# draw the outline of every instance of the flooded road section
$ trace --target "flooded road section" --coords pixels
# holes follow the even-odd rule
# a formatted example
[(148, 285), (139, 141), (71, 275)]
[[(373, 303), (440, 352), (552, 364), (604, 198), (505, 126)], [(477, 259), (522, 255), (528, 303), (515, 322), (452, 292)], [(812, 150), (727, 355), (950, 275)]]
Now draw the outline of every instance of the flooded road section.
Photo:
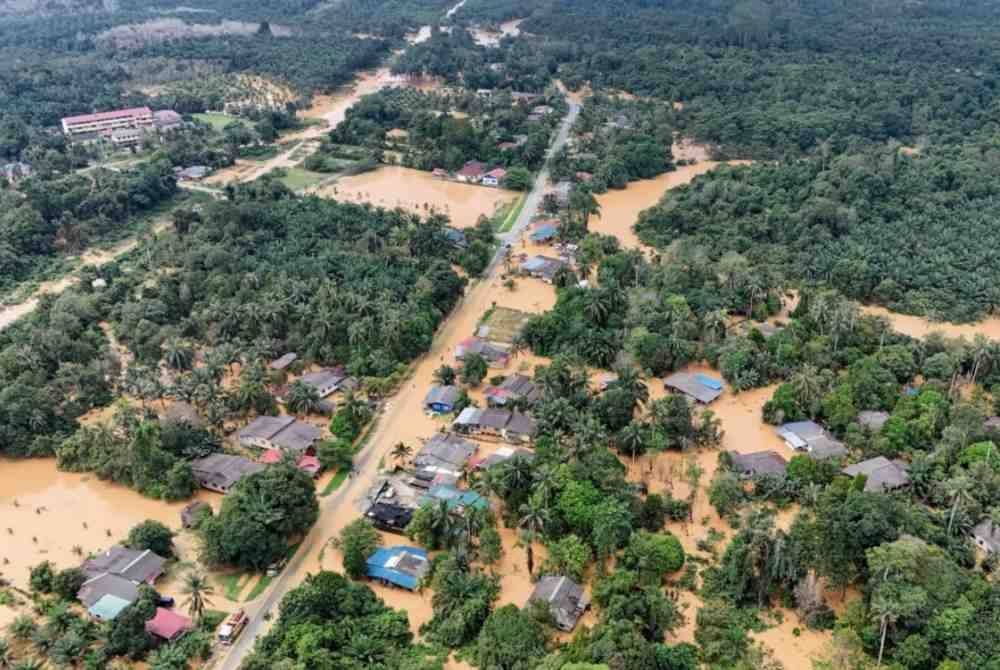
[(888, 319), (895, 330), (915, 338), (922, 338), (932, 333), (941, 333), (950, 338), (964, 337), (970, 341), (976, 334), (981, 334), (992, 340), (1000, 340), (1000, 318), (992, 317), (976, 323), (960, 324), (945, 322), (933, 321), (925, 317), (895, 313), (883, 307), (870, 305), (861, 307), (863, 313), (876, 316), (882, 316)]
[(516, 193), (502, 189), (460, 183), (434, 177), (429, 172), (398, 166), (385, 166), (374, 171), (338, 179), (335, 183), (318, 188), (313, 193), (341, 201), (360, 203), (368, 202), (379, 207), (398, 208), (425, 216), (433, 212), (447, 215), (455, 227), (462, 228), (474, 227), (480, 216), (491, 217), (500, 206), (510, 203), (517, 197)]

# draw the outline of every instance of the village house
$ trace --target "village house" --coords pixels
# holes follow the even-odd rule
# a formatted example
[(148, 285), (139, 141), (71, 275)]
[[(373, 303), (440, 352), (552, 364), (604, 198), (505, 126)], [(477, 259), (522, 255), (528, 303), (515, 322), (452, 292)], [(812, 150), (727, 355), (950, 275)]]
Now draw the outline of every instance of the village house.
[(579, 620), (590, 607), (590, 601), (582, 586), (565, 576), (546, 575), (540, 578), (536, 584), (528, 602), (533, 603), (542, 603), (547, 606), (558, 628), (566, 633), (573, 630)]
[(455, 358), (459, 361), (464, 360), (465, 356), (471, 353), (478, 354), (486, 360), (490, 367), (497, 368), (503, 368), (507, 366), (510, 356), (509, 352), (479, 337), (471, 337), (463, 340), (456, 346), (455, 353)]
[(193, 527), (200, 517), (204, 514), (211, 515), (212, 509), (208, 503), (201, 501), (194, 501), (185, 506), (182, 510), (180, 515), (182, 528), (189, 529)]
[(394, 586), (414, 591), (418, 588), (423, 577), (429, 571), (430, 565), (427, 552), (422, 549), (406, 546), (394, 546), (377, 549), (367, 560), (367, 577), (389, 586)]
[(564, 260), (538, 255), (529, 258), (519, 265), (522, 273), (533, 278), (540, 279), (545, 282), (551, 284), (560, 270), (567, 265)]
[(205, 423), (196, 407), (188, 403), (179, 401), (171, 404), (164, 413), (160, 420), (162, 425), (171, 424), (185, 424), (193, 428), (202, 428)]
[(536, 427), (535, 423), (529, 416), (515, 412), (494, 408), (481, 409), (474, 407), (466, 407), (459, 415), (452, 424), (454, 429), (460, 433), (487, 440), (504, 440), (511, 443), (529, 443), (533, 438)]
[(783, 479), (786, 475), (787, 461), (777, 452), (769, 450), (744, 454), (731, 451), (729, 452), (734, 472), (738, 473), (741, 477), (751, 479), (763, 476), (771, 476)]
[(908, 468), (905, 464), (897, 461), (891, 461), (884, 457), (880, 456), (845, 467), (841, 472), (849, 477), (866, 476), (864, 491), (869, 492), (882, 493), (907, 486), (909, 482)]
[(243, 477), (263, 471), (266, 467), (262, 464), (253, 462), (241, 456), (225, 454), (214, 454), (191, 462), (192, 471), (195, 479), (201, 487), (224, 494), (231, 490)]
[(666, 390), (682, 394), (697, 403), (708, 404), (715, 401), (723, 392), (723, 386), (721, 382), (709, 376), (699, 373), (693, 373), (677, 372), (664, 379), (664, 386)]
[(877, 432), (881, 430), (890, 417), (889, 413), (881, 411), (861, 411), (857, 418), (858, 423), (863, 427), (873, 432)]
[[(318, 458), (313, 455), (307, 454), (302, 454), (296, 461), (296, 467), (314, 479), (318, 477), (322, 471), (322, 465)], [(285, 452), (279, 449), (266, 449), (259, 459), (259, 462), (265, 465), (273, 465), (281, 462)]]
[(259, 416), (239, 432), (239, 441), (242, 446), (250, 448), (269, 449), (281, 449), (299, 453), (312, 453), (313, 446), (320, 438), (322, 433), (316, 426), (287, 415), (273, 416)]
[(564, 208), (569, 205), (570, 195), (574, 186), (569, 180), (562, 180), (554, 185), (552, 193), (558, 205)]
[(496, 168), (483, 175), (481, 182), (484, 186), (493, 187), (499, 187), (503, 182), (506, 176), (507, 172), (504, 168)]
[(196, 165), (181, 169), (177, 173), (177, 178), (182, 181), (199, 181), (208, 176), (211, 171), (209, 167), (202, 165)]
[(536, 387), (532, 379), (522, 374), (516, 373), (505, 378), (502, 384), (498, 386), (488, 386), (483, 393), (490, 407), (501, 407), (513, 402), (523, 402), (530, 405), (536, 404), (540, 397), (540, 392)]
[(468, 161), (456, 174), (456, 179), (461, 182), (468, 183), (479, 183), (486, 171), (486, 166), (482, 163), (478, 161)]
[(464, 515), (467, 510), (473, 509), (484, 510), (489, 508), (489, 501), (479, 494), (473, 491), (460, 489), (453, 485), (437, 485), (430, 488), (426, 494), (419, 499), (420, 506), (428, 504), (436, 505), (443, 500), (449, 511), (460, 516)]
[(1000, 553), (1000, 524), (996, 524), (990, 518), (984, 519), (973, 528), (971, 534), (974, 541), (978, 548), (988, 554)]
[(327, 368), (314, 372), (303, 375), (299, 381), (306, 385), (314, 388), (317, 392), (320, 398), (324, 398), (340, 390), (346, 390), (355, 388), (357, 384), (356, 380), (348, 376), (342, 367), (336, 368)]
[(550, 244), (555, 241), (558, 236), (559, 230), (558, 225), (548, 224), (544, 224), (536, 227), (529, 237), (532, 243), (537, 244)]
[(166, 559), (149, 550), (136, 550), (116, 545), (105, 552), (86, 559), (80, 567), (86, 579), (76, 595), (94, 618), (103, 621), (111, 621), (139, 597), (139, 585), (152, 585), (163, 574)]
[(540, 94), (526, 92), (512, 91), (510, 94), (513, 102), (517, 103), (521, 102), (530, 103), (540, 98)]
[(468, 247), (468, 241), (464, 231), (450, 227), (444, 227), (443, 233), (447, 241), (455, 247), (459, 249), (464, 249)]
[(457, 435), (449, 433), (438, 433), (424, 444), (413, 458), (414, 474), (415, 479), (412, 483), (416, 486), (427, 487), (444, 476), (453, 481), (460, 479), (463, 475), (467, 464), (478, 450), (478, 445)]
[(368, 510), (365, 515), (377, 529), (398, 534), (404, 534), (407, 527), (412, 519), (415, 509), (388, 502), (375, 502)]
[(424, 405), (426, 409), (432, 412), (441, 414), (453, 412), (456, 404), (461, 397), (461, 390), (454, 386), (433, 386), (428, 392), (424, 400)]
[(274, 360), (269, 363), (269, 368), (278, 371), (284, 371), (296, 361), (298, 360), (297, 354), (293, 352), (289, 352)]
[(778, 435), (785, 441), (786, 445), (795, 450), (807, 452), (811, 457), (819, 460), (846, 456), (847, 450), (843, 444), (836, 440), (821, 426), (812, 421), (801, 421), (783, 424), (777, 428)]
[(535, 457), (535, 453), (529, 449), (518, 447), (508, 447), (504, 446), (497, 449), (491, 454), (481, 459), (473, 461), (471, 464), (473, 468), (486, 471), (496, 466), (506, 462), (514, 458), (521, 458), (529, 461), (533, 461)]
[(157, 607), (153, 618), (145, 623), (146, 632), (166, 642), (171, 642), (179, 638), (185, 633), (193, 629), (193, 625), (190, 619), (165, 608)]
[(539, 105), (532, 108), (531, 113), (539, 115), (546, 116), (555, 112), (554, 108), (548, 105)]
[(89, 558), (82, 563), (81, 569), (88, 578), (92, 578), (105, 574), (110, 574), (118, 576), (137, 584), (145, 584), (152, 585), (163, 573), (166, 559), (149, 550), (135, 550), (119, 545), (115, 545), (103, 553)]
[(575, 179), (579, 182), (588, 183), (592, 181), (593, 177), (592, 173), (584, 171), (577, 171), (575, 174)]

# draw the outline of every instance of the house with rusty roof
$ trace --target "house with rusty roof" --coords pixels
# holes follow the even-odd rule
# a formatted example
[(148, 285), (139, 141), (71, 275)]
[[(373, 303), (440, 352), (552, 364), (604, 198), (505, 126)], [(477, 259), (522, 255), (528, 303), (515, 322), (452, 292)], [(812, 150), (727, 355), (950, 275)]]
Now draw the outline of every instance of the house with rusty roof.
[(239, 432), (239, 441), (242, 446), (263, 449), (280, 449), (300, 453), (311, 453), (313, 446), (320, 438), (322, 434), (319, 428), (311, 424), (286, 415), (278, 416), (259, 416)]
[(195, 479), (201, 487), (221, 493), (226, 493), (244, 477), (263, 471), (266, 466), (249, 460), (241, 456), (218, 453), (191, 462), (192, 471)]
[(664, 379), (664, 386), (666, 390), (684, 395), (694, 402), (708, 404), (715, 401), (723, 392), (723, 386), (720, 381), (704, 374), (698, 373), (677, 372)]
[(768, 450), (743, 454), (733, 451), (729, 452), (732, 464), (733, 471), (746, 478), (754, 478), (764, 476), (772, 476), (782, 478), (786, 476), (787, 462), (778, 452)]
[(905, 487), (910, 483), (908, 468), (905, 463), (898, 461), (892, 461), (884, 457), (880, 456), (844, 467), (841, 473), (852, 478), (862, 476), (866, 477), (864, 491), (880, 493)]

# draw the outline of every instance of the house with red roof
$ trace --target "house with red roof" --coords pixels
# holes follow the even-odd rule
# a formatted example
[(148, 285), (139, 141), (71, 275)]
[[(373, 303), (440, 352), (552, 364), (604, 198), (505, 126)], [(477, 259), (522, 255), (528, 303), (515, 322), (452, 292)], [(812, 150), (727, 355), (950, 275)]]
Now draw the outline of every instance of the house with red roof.
[(156, 637), (169, 642), (175, 640), (193, 628), (191, 619), (165, 608), (158, 607), (153, 618), (145, 623), (146, 632)]
[(486, 165), (478, 161), (468, 161), (456, 174), (456, 179), (461, 182), (468, 183), (479, 183), (486, 171)]
[(153, 111), (148, 107), (140, 107), (66, 117), (61, 120), (63, 133), (69, 137), (94, 133), (109, 135), (113, 131), (127, 129), (135, 129), (152, 130), (154, 125)]
[[(315, 456), (308, 454), (303, 454), (297, 461), (297, 467), (304, 472), (314, 478), (318, 476), (322, 470), (322, 466), (319, 460)], [(259, 460), (260, 463), (267, 465), (273, 465), (281, 462), (283, 454), (282, 449), (269, 449), (264, 451)]]
[(484, 186), (497, 187), (500, 185), (506, 176), (507, 172), (504, 168), (496, 168), (483, 175), (481, 182)]

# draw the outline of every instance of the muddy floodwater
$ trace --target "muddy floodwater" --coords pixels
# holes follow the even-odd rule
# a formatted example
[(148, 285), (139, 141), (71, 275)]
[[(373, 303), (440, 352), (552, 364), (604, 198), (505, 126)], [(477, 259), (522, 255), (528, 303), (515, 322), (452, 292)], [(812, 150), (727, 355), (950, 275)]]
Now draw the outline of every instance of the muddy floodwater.
[(976, 323), (962, 324), (934, 321), (924, 317), (897, 313), (880, 306), (863, 306), (862, 311), (866, 314), (886, 317), (890, 322), (895, 330), (915, 338), (922, 338), (932, 333), (941, 333), (951, 338), (964, 337), (970, 340), (977, 334), (981, 334), (993, 340), (1000, 340), (1000, 318), (994, 317)]
[[(130, 489), (100, 480), (92, 474), (66, 473), (57, 470), (55, 459), (0, 460), (0, 532), (4, 540), (0, 543), (0, 562), (4, 562), (2, 573), (17, 586), (27, 587), (29, 568), (45, 560), (52, 561), (59, 569), (79, 564), (89, 553), (104, 549), (125, 538), (131, 526), (148, 519), (157, 520), (176, 530), (180, 527), (180, 511), (186, 503), (168, 503), (143, 497)], [(198, 495), (217, 507), (220, 497), (204, 492)]]
[(676, 170), (662, 174), (652, 179), (631, 182), (624, 190), (611, 190), (596, 196), (601, 208), (600, 217), (591, 217), (588, 226), (590, 231), (617, 237), (624, 248), (639, 248), (643, 246), (632, 228), (641, 212), (657, 204), (668, 190), (690, 183), (695, 178), (710, 171), (723, 164), (746, 164), (745, 160), (725, 163), (703, 160), (691, 165), (679, 166)]
[(398, 208), (423, 215), (435, 212), (447, 215), (456, 227), (467, 228), (475, 225), (480, 216), (492, 216), (501, 205), (512, 202), (518, 195), (513, 192), (501, 189), (465, 184), (432, 177), (432, 173), (399, 166), (386, 166), (374, 171), (339, 179), (333, 184), (319, 188), (316, 194), (344, 201), (361, 203), (368, 202), (381, 207)]

